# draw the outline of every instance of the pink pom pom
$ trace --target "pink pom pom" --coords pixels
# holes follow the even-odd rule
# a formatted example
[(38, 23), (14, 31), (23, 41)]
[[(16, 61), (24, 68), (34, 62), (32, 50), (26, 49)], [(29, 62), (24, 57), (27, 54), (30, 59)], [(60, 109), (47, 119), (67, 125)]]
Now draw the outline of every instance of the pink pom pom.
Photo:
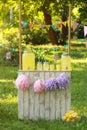
[(29, 79), (26, 75), (22, 75), (18, 76), (15, 82), (14, 82), (17, 88), (19, 89), (23, 89), (24, 90), (28, 89), (30, 84)]
[(37, 80), (34, 84), (34, 91), (40, 93), (45, 89), (45, 86), (43, 81), (41, 80)]

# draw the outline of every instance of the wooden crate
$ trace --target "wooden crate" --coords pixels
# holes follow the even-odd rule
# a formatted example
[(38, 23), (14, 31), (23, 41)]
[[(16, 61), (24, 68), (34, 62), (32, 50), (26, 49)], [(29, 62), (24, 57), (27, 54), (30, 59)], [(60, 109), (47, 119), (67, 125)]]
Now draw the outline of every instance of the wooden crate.
[[(61, 72), (55, 71), (24, 71), (19, 71), (18, 73), (19, 75), (24, 74), (30, 77), (30, 79), (32, 83), (31, 88), (30, 86), (29, 90), (24, 91), (19, 89), (18, 92), (18, 118), (21, 119), (30, 119), (34, 120), (41, 119), (51, 120), (56, 119), (60, 119), (66, 112), (70, 110), (71, 99), (70, 86), (70, 84), (66, 89), (62, 90), (58, 90), (49, 91), (45, 91), (39, 94), (34, 92), (33, 88), (33, 84), (36, 80), (39, 77), (44, 80), (52, 78), (56, 78)], [(65, 72), (70, 80), (71, 74), (71, 72)]]

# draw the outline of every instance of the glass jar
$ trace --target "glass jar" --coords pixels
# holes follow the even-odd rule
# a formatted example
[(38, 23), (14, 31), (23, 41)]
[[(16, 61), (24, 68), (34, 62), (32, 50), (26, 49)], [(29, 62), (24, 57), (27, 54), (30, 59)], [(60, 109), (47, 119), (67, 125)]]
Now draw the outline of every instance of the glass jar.
[(24, 51), (22, 55), (22, 69), (24, 70), (28, 70), (32, 71), (35, 70), (35, 57), (34, 53), (30, 50), (26, 50), (28, 51)]
[(66, 53), (67, 54), (62, 54), (61, 59), (61, 70), (64, 71), (71, 71), (71, 60), (70, 55)]
[(40, 62), (37, 62), (37, 70), (42, 71), (42, 62), (38, 61)]
[(48, 62), (44, 62), (43, 65), (43, 69), (44, 71), (48, 71), (49, 70), (49, 66)]

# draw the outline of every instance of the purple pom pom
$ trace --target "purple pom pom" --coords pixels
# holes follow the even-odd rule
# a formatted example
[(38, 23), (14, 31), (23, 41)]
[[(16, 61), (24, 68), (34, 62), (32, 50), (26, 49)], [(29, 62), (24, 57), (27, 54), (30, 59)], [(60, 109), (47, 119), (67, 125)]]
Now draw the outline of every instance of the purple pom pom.
[(44, 81), (45, 83), (45, 89), (48, 90), (62, 89), (65, 89), (68, 85), (69, 81), (65, 73), (61, 73), (60, 76), (55, 79), (52, 79)]
[(61, 73), (59, 77), (56, 78), (57, 86), (57, 88), (61, 89), (65, 89), (68, 85), (69, 81), (65, 73)]

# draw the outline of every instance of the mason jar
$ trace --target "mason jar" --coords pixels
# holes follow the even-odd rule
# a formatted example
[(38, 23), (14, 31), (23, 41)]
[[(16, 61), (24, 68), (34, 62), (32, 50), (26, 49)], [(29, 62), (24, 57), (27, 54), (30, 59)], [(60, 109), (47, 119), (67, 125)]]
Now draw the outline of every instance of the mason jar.
[(27, 50), (23, 52), (22, 57), (22, 69), (24, 70), (28, 70), (32, 71), (35, 70), (35, 57), (34, 53), (30, 50)]

